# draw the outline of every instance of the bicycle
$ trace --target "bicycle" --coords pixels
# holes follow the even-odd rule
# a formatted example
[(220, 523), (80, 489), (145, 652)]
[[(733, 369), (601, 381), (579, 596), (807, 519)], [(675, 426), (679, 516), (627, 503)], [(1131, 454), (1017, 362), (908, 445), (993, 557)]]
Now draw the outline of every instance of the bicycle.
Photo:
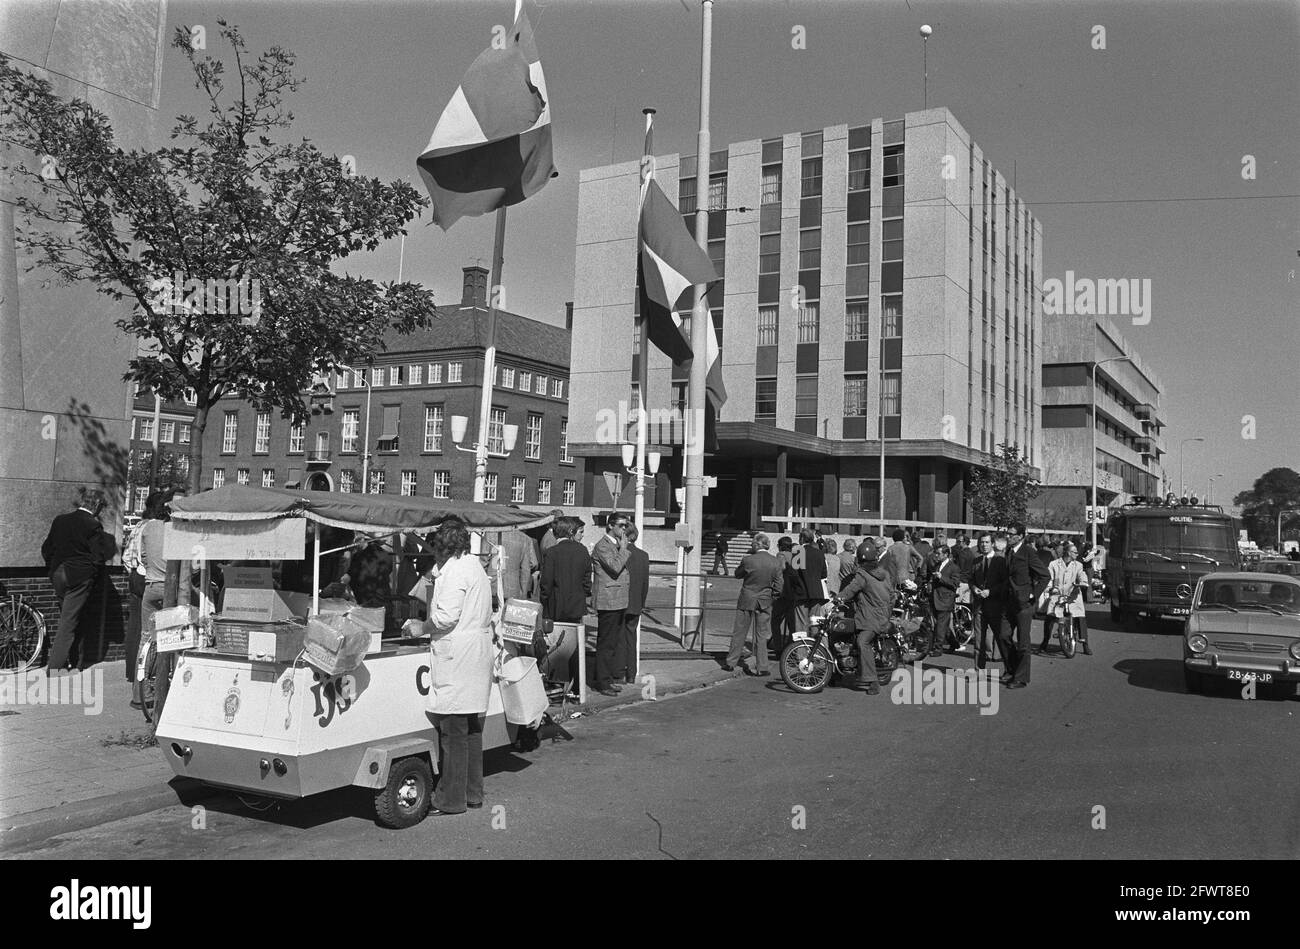
[(13, 673), (21, 672), (38, 663), (45, 645), (45, 620), (40, 612), (26, 603), (20, 594), (11, 594), (6, 600), (0, 600), (0, 672)]
[(1063, 655), (1067, 658), (1075, 657), (1078, 640), (1078, 618), (1071, 613), (1069, 607), (1079, 596), (1086, 584), (1082, 583), (1076, 583), (1068, 599), (1064, 599), (1064, 594), (1056, 593), (1057, 601), (1052, 611), (1061, 610), (1061, 615), (1056, 619), (1055, 632), (1060, 644)]

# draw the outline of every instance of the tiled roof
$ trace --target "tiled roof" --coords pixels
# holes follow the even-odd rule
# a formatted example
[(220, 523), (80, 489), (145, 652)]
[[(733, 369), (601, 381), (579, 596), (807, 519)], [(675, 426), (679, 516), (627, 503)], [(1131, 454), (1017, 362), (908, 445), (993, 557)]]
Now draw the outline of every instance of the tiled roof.
[[(386, 353), (390, 355), (444, 350), (485, 348), (487, 309), (454, 305), (438, 307), (438, 316), (431, 327), (403, 335), (391, 330), (385, 337)], [(498, 354), (539, 362), (567, 369), (570, 363), (570, 332), (562, 327), (534, 320), (504, 311), (497, 311), (496, 342)]]

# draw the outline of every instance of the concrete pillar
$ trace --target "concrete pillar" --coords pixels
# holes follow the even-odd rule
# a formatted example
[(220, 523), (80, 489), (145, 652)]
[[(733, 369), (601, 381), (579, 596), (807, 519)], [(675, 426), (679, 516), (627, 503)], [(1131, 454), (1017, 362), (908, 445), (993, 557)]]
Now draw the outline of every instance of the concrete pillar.
[(14, 225), (14, 207), (7, 194), (0, 198), (0, 408), (24, 409), (23, 365), (21, 343), (21, 324), (19, 306), (19, 288)]

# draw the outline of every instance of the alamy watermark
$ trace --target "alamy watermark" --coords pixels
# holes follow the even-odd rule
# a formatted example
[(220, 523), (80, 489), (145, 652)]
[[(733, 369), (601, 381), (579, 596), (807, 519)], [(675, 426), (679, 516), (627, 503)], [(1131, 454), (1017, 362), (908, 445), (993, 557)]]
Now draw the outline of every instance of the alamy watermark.
[(893, 704), (926, 705), (977, 705), (981, 716), (997, 714), (1000, 700), (999, 684), (993, 672), (987, 669), (924, 669), (919, 661), (906, 668), (895, 669), (890, 680), (890, 697)]
[(1054, 278), (1044, 281), (1044, 313), (1050, 315), (1128, 316), (1132, 318), (1133, 325), (1146, 325), (1151, 321), (1152, 283), (1151, 278), (1108, 278), (1104, 279), (1076, 278), (1073, 270), (1067, 270), (1064, 281)]
[(260, 318), (263, 298), (260, 281), (255, 278), (198, 279), (188, 278), (178, 270), (171, 276), (156, 278), (150, 282), (151, 305), (157, 312), (175, 314), (221, 315), (242, 315), (246, 325), (256, 325)]
[(0, 706), (81, 705), (85, 715), (99, 715), (104, 709), (104, 688), (103, 669), (96, 668), (72, 673), (50, 675), (45, 669), (0, 674)]
[[(647, 431), (651, 441), (658, 444), (682, 444), (687, 452), (704, 449), (704, 412), (700, 410), (690, 411), (675, 406), (670, 408), (646, 408)], [(604, 445), (618, 445), (636, 441), (639, 407), (621, 399), (615, 408), (604, 408), (597, 411), (595, 441)]]

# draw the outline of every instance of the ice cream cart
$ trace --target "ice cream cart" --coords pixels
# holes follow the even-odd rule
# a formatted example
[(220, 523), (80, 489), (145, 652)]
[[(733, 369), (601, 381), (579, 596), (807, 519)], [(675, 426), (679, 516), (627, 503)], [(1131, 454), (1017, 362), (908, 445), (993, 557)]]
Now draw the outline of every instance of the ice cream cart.
[[(438, 761), (437, 733), (424, 707), (432, 660), (428, 640), (397, 638), (380, 641), (353, 671), (332, 677), (297, 657), (256, 653), (237, 655), (207, 647), (185, 649), (179, 656), (157, 731), (159, 748), (175, 773), (259, 799), (294, 799), (350, 785), (372, 789), (379, 822), (394, 828), (416, 824), (427, 814)], [(303, 560), (310, 530), (313, 585), (311, 616), (320, 612), (320, 568), (322, 525), (348, 529), (368, 539), (430, 530), (447, 515), (460, 516), (474, 532), (522, 529), (547, 523), (552, 516), (490, 505), (405, 497), (319, 493), (234, 485), (175, 501), (164, 548), (169, 559), (201, 558), (205, 565), (213, 561)], [(494, 684), (483, 733), (484, 750), (511, 744), (517, 727), (506, 722), (499, 688)], [(199, 615), (210, 614), (211, 604), (203, 603)]]

